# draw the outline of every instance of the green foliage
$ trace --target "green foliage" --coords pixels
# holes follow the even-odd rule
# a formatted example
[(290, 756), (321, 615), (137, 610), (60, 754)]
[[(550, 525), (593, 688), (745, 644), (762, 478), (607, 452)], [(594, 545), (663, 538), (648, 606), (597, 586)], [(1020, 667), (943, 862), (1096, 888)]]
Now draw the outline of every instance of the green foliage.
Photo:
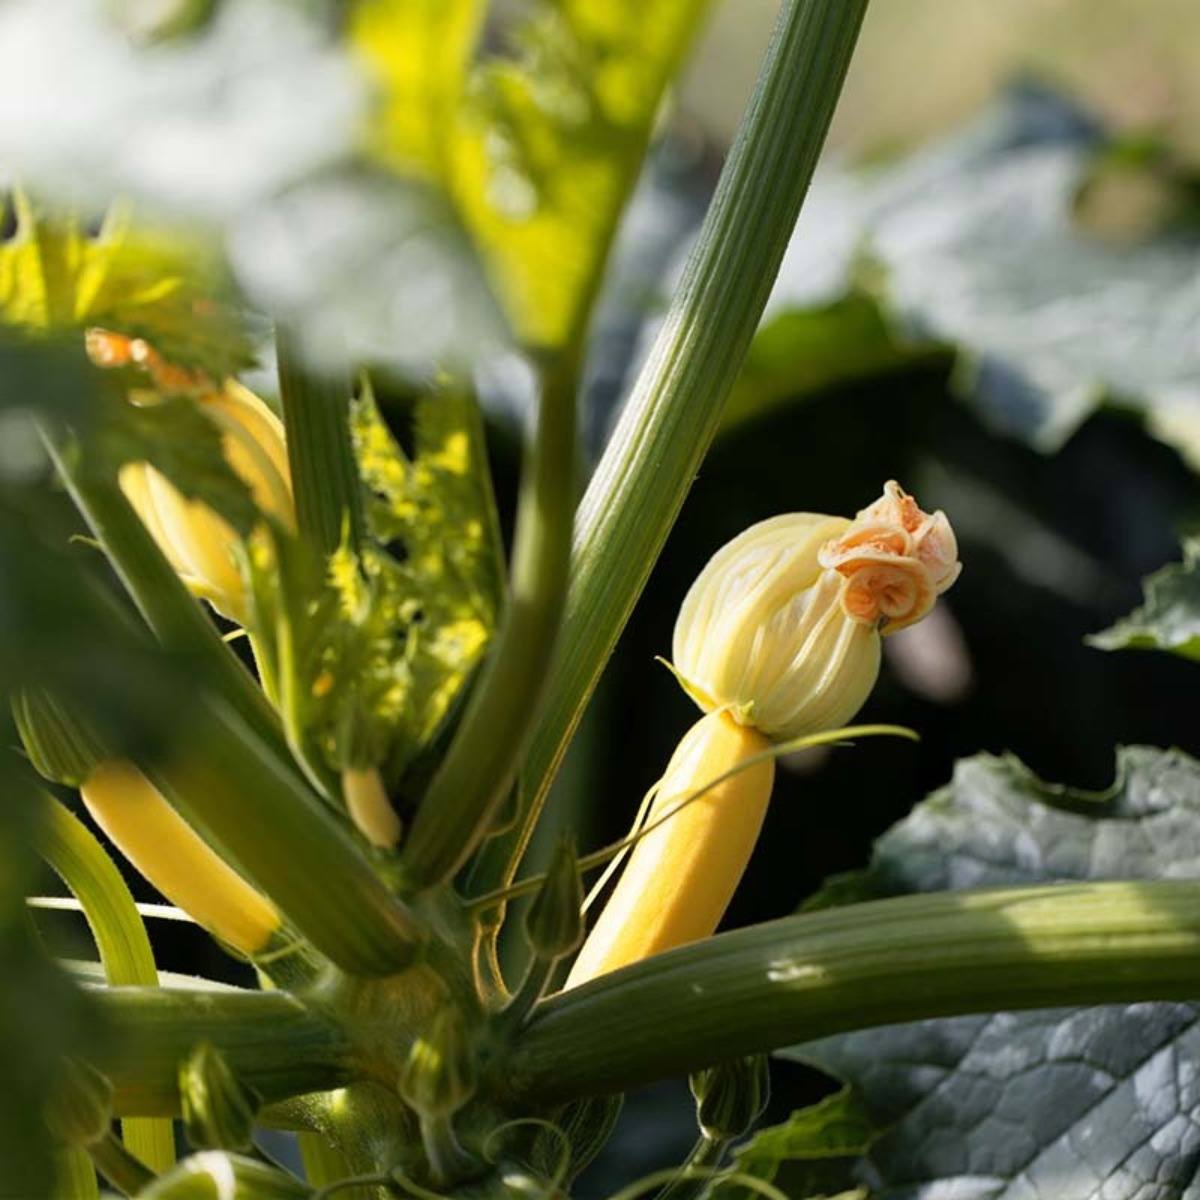
[[(794, 1112), (783, 1124), (762, 1129), (736, 1150), (732, 1165), (739, 1173), (770, 1182), (779, 1182), (791, 1196), (813, 1196), (848, 1191), (852, 1185), (851, 1169), (856, 1160), (868, 1151), (882, 1131), (852, 1088), (846, 1087), (814, 1105)], [(735, 1195), (747, 1195), (731, 1185), (719, 1190), (715, 1195), (729, 1200)]]
[(369, 384), (353, 407), (351, 422), (356, 458), (367, 495), (368, 536), (357, 548), (346, 539), (324, 568), (299, 545), (277, 537), (275, 554), (255, 563), (262, 629), (279, 629), (269, 612), (278, 607), (285, 625), (276, 649), (285, 712), (297, 743), (311, 746), (328, 768), (384, 765), (395, 782), (440, 732), (487, 646), (498, 617), (502, 584), (499, 537), (478, 409), (469, 393), (448, 383), (416, 400), (414, 456), (408, 457), (382, 420)]
[[(783, 1052), (785, 1056), (819, 1066), (849, 1084), (877, 1124), (890, 1126), (854, 1165), (855, 1179), (882, 1195), (927, 1195), (942, 1187), (988, 1198), (1020, 1185), (1062, 1200), (1138, 1195), (1151, 1181), (1166, 1194), (1184, 1194), (1193, 1177), (1196, 1098), (1175, 1074), (1200, 1053), (1196, 1006), (1189, 1004), (1138, 1004), (925, 1021), (829, 1038)], [(878, 841), (868, 875), (883, 894), (1066, 880), (1197, 878), (1200, 870), (1200, 764), (1180, 752), (1132, 746), (1118, 753), (1116, 782), (1100, 794), (1044, 783), (1014, 759), (981, 755), (958, 763), (952, 784), (934, 794)]]
[(1144, 580), (1144, 604), (1108, 629), (1087, 638), (1089, 644), (1104, 650), (1129, 649), (1156, 649), (1168, 651), (1193, 661), (1200, 660), (1200, 540), (1184, 542), (1182, 562), (1169, 565)]
[[(1155, 432), (1194, 455), (1197, 357), (1191, 336), (1200, 254), (1200, 234), (1185, 213), (1169, 206), (1154, 218), (1122, 227), (1088, 210), (1109, 205), (1094, 186), (1096, 166), (1111, 162), (1115, 143), (1092, 117), (1049, 89), (1024, 84), (969, 127), (899, 163), (854, 173), (830, 171), (818, 182), (780, 275), (772, 305), (775, 312), (811, 318), (864, 287), (875, 294), (881, 310), (917, 349), (948, 348), (957, 355), (961, 388), (992, 425), (1047, 450), (1056, 449), (1099, 404), (1113, 401), (1145, 411)], [(1160, 171), (1155, 161), (1125, 162), (1125, 174), (1155, 187)], [(869, 361), (878, 355), (878, 332), (861, 331)]]
[(222, 280), (211, 252), (199, 241), (134, 225), (128, 209), (114, 208), (97, 236), (89, 236), (78, 219), (52, 212), (18, 191), (6, 197), (0, 216), (15, 222), (13, 237), (0, 244), (0, 322), (32, 331), (52, 333), (96, 327), (148, 341), (169, 362), (205, 370), (217, 379), (252, 364), (248, 339), (232, 308), (225, 302), (229, 285)]
[(665, 88), (682, 61), (708, 0), (539, 0), (522, 6), (502, 30), (507, 47), (469, 70), (467, 63), (480, 17), (475, 0), (446, 4), (370, 0), (360, 6), (356, 33), (363, 55), (375, 66), (385, 93), (373, 142), (399, 169), (437, 180), (447, 190), (487, 264), (518, 338), (538, 346), (557, 347), (577, 340), (595, 294), (616, 224), (639, 168)]
[(896, 335), (872, 299), (856, 291), (842, 299), (811, 309), (788, 309), (766, 319), (754, 338), (741, 373), (722, 412), (722, 432), (831, 386), (869, 376), (885, 374), (928, 361), (931, 352), (911, 346)]

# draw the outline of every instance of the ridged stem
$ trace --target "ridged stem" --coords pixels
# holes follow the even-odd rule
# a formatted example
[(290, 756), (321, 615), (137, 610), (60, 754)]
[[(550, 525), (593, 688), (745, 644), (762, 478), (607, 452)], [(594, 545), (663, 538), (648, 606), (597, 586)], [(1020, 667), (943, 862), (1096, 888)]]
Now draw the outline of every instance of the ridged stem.
[(1031, 1008), (1193, 998), (1200, 993), (1200, 885), (1192, 882), (1106, 882), (908, 896), (800, 915), (715, 937), (635, 964), (544, 1002), (500, 1074), (511, 1096), (550, 1104), (592, 1094), (619, 1091), (737, 1057), (866, 1027), (944, 1016)]
[(758, 82), (687, 266), (650, 354), (577, 513), (571, 580), (559, 653), (547, 688), (547, 706), (530, 749), (522, 779), (522, 816), (514, 831), (488, 848), (489, 868), (476, 874), (476, 890), (484, 891), (512, 878), (572, 734), (665, 541), (720, 421), (723, 404), (738, 374), (772, 286), (823, 145), (867, 5), (867, 0), (785, 0)]
[(566, 589), (574, 498), (574, 472), (576, 457), (576, 366), (573, 355), (562, 355), (543, 365), (536, 429), (523, 473), (516, 520), (507, 606), (502, 625), (449, 750), (423, 798), (404, 848), (405, 884), (415, 890), (451, 879), (491, 830), (498, 810), (508, 794), (539, 714), (555, 646)]
[(289, 462), (299, 533), (318, 553), (327, 556), (337, 549), (346, 530), (353, 546), (361, 539), (364, 528), (361, 491), (350, 437), (349, 410), (352, 389), (348, 377), (321, 377), (307, 368), (298, 356), (292, 335), (281, 328), (277, 333), (277, 356)]
[(236, 1077), (267, 1103), (310, 1092), (332, 1089), (350, 1080), (350, 1052), (342, 1032), (285, 993), (172, 989), (105, 988), (90, 990), (90, 996), (111, 1034), (89, 1050), (88, 1061), (114, 1084), (114, 1108), (118, 1115), (178, 1116), (178, 1063), (201, 1041), (209, 1042), (221, 1053)]

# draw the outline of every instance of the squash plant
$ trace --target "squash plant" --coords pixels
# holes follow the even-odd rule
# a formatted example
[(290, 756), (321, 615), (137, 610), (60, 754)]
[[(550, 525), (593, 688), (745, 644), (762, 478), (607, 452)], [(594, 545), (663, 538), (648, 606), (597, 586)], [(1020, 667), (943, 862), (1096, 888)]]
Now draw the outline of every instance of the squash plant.
[[(877, 898), (710, 937), (752, 847), (778, 752), (840, 737), (876, 677), (879, 635), (922, 616), (958, 573), (951, 526), (893, 485), (854, 520), (798, 513), (753, 529), (715, 557), (682, 611), (673, 667), (707, 715), (684, 738), (642, 826), (620, 844), (582, 857), (564, 840), (541, 873), (523, 866), (552, 778), (722, 417), (807, 190), (866, 8), (866, 0), (786, 0), (754, 94), (667, 316), (596, 470), (576, 505), (576, 405), (589, 325), (614, 238), (665, 94), (707, 6), (700, 0), (536, 0), (515, 15), (469, 0), (377, 0), (284, 7), (309, 81), (358, 79), (368, 98), (338, 159), (318, 127), (305, 154), (268, 154), (252, 137), (192, 187), (146, 165), (197, 166), (156, 139), (156, 107), (242, 56), (268, 0), (53, 8), (108, 36), (96, 58), (131, 70), (129, 123), (106, 155), (75, 160), (85, 194), (68, 199), (51, 151), (70, 144), (70, 121), (37, 139), (0, 138), (20, 182), (7, 193), (0, 273), (4, 429), (0, 673), (23, 750), (4, 759), (3, 1005), (2, 1195), (96, 1197), (101, 1185), (139, 1197), (562, 1196), (611, 1132), (624, 1090), (689, 1073), (699, 1120), (695, 1152), (668, 1176), (631, 1181), (625, 1195), (783, 1195), (770, 1179), (783, 1158), (854, 1159), (880, 1136), (850, 1091), (727, 1155), (762, 1112), (766, 1052), (787, 1048), (852, 1079), (863, 1055), (825, 1037), (904, 1021), (1028, 1008), (1187, 998), (1200, 986), (1200, 900), (1192, 883), (1092, 881), (953, 892), (873, 868)], [(110, 841), (175, 907), (256, 969), (258, 991), (160, 973), (140, 913), (106, 850), (63, 800), (73, 788)], [(476, 393), (481, 358), (520, 359), (534, 397), (509, 561), (504, 563)], [(51, 963), (23, 909), (33, 872), (22, 849), (34, 848), (73, 893), (95, 939), (99, 963)], [(496, 949), (513, 898), (530, 895), (524, 977), (505, 978)], [(594, 933), (585, 933), (583, 874), (631, 853)], [(306, 1180), (273, 1162), (253, 1142), (255, 1127), (297, 1131)], [(240, 380), (266, 347), (278, 370), (278, 413)], [(379, 288), (414, 286), (453, 310), (384, 304)], [(412, 436), (399, 437), (387, 418), (403, 368)], [(33, 5), (0, 16), (7, 34), (35, 29)], [(320, 216), (354, 235), (327, 254)], [(179, 225), (180, 194), (206, 219)], [(813, 1175), (805, 1195), (843, 1187)], [(208, 177), (243, 170), (242, 190)], [(822, 632), (787, 642), (804, 619)], [(62, 490), (43, 485), (43, 454)]]

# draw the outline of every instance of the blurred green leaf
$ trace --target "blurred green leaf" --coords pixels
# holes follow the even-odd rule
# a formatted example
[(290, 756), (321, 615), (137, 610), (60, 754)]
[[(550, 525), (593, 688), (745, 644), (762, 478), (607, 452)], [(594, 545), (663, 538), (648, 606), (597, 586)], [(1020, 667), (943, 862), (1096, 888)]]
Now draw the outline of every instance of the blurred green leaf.
[[(944, 1194), (986, 1200), (1017, 1194), (1068, 1200), (1134, 1200), (1145, 1195), (1186, 1196), (1192, 1187), (1200, 1141), (1200, 1099), (1187, 1080), (1200, 1049), (1200, 1011), (1195, 1004), (1149, 1003), (922, 1021), (829, 1038), (784, 1051), (782, 1056), (821, 1067), (854, 1088), (876, 1122), (889, 1127), (857, 1162), (853, 1176), (875, 1196), (926, 1198)], [(1179, 752), (1132, 746), (1118, 752), (1116, 781), (1106, 792), (1094, 793), (1043, 782), (1014, 758), (982, 755), (958, 762), (953, 779), (878, 841), (868, 874), (879, 893), (895, 894), (1053, 881), (1168, 878), (1200, 880), (1200, 763)]]
[(619, 216), (636, 177), (665, 90), (684, 57), (707, 7), (707, 0), (531, 0), (498, 29), (505, 46), (468, 71), (465, 65), (476, 35), (480, 6), (471, 0), (439, 5), (425, 0), (371, 0), (360, 6), (357, 34), (362, 53), (375, 67), (385, 94), (374, 142), (399, 169), (442, 182), (487, 263), (515, 331), (526, 342), (554, 348), (579, 337), (595, 294)]
[[(993, 425), (1049, 451), (1058, 447), (1099, 404), (1115, 401), (1148, 411), (1154, 431), (1200, 457), (1200, 354), (1193, 333), (1200, 296), (1200, 232), (1184, 210), (1170, 207), (1139, 222), (1089, 210), (1132, 203), (1127, 195), (1101, 200), (1095, 187), (1095, 163), (1109, 160), (1114, 143), (1093, 118), (1050, 89), (1028, 84), (1016, 88), (967, 129), (895, 165), (854, 173), (832, 170), (817, 181), (782, 268), (771, 310), (806, 312), (833, 303), (863, 284), (864, 262), (882, 309), (916, 345), (944, 345), (957, 352), (961, 387)], [(1123, 163), (1125, 182), (1156, 184), (1155, 164)]]
[(1142, 605), (1108, 629), (1087, 638), (1089, 644), (1103, 650), (1130, 649), (1154, 649), (1165, 650), (1194, 661), (1200, 661), (1200, 540), (1189, 540), (1183, 545), (1184, 558), (1182, 562), (1168, 565), (1147, 578), (1143, 585), (1145, 599)]
[(742, 370), (722, 413), (721, 432), (834, 384), (894, 371), (928, 359), (928, 353), (905, 343), (894, 335), (875, 303), (865, 295), (855, 293), (833, 303), (809, 310), (787, 310), (769, 318), (756, 334)]
[[(734, 1152), (732, 1165), (739, 1173), (770, 1182), (778, 1182), (790, 1196), (813, 1196), (849, 1191), (854, 1183), (851, 1170), (856, 1160), (867, 1152), (881, 1131), (866, 1107), (851, 1088), (847, 1087), (817, 1103), (792, 1113), (785, 1123), (760, 1130)], [(717, 1190), (715, 1195), (730, 1200), (735, 1196), (749, 1196), (749, 1192), (733, 1184)]]
[(372, 148), (385, 161), (403, 171), (436, 181), (447, 177), (450, 167), (451, 141), (486, 3), (481, 0), (359, 0), (352, 10), (350, 39), (379, 85), (378, 108), (371, 128)]
[(15, 223), (12, 237), (0, 244), (0, 321), (31, 331), (52, 333), (96, 327), (147, 341), (170, 363), (202, 369), (219, 379), (253, 363), (249, 341), (233, 310), (221, 301), (229, 287), (220, 277), (212, 256), (199, 241), (134, 227), (129, 211), (115, 207), (97, 236), (90, 236), (76, 218), (53, 214), (20, 192), (11, 192), (3, 201), (0, 218)]

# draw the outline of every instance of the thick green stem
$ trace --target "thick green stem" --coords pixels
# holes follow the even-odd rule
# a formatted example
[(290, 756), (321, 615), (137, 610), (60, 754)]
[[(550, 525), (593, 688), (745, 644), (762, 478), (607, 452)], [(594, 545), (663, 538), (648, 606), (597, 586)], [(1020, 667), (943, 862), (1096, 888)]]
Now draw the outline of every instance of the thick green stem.
[(489, 849), (489, 870), (476, 876), (481, 891), (512, 878), (575, 727), (657, 558), (717, 427), (725, 400), (737, 376), (762, 313), (815, 168), (867, 6), (867, 0), (786, 0), (756, 88), (721, 176), (716, 193), (661, 330), (578, 510), (572, 575), (559, 654), (548, 685), (546, 710), (530, 749), (523, 777), (521, 819), (514, 831)]
[(255, 886), (265, 893), (314, 947), (347, 972), (357, 975), (388, 975), (411, 964), (423, 940), (423, 930), (413, 914), (384, 884), (348, 830), (312, 793), (288, 762), (280, 761), (237, 714), (214, 702), (196, 705), (188, 738), (177, 741), (168, 760), (145, 765), (170, 798)]
[(350, 380), (346, 377), (322, 378), (312, 373), (298, 358), (291, 335), (282, 329), (277, 332), (277, 358), (287, 438), (288, 457), (300, 535), (325, 557), (339, 547), (346, 529), (353, 545), (358, 543), (363, 532), (362, 496), (349, 431)]
[(545, 365), (535, 435), (522, 480), (515, 530), (508, 604), (502, 626), (452, 744), (423, 799), (405, 846), (404, 864), (406, 884), (415, 890), (448, 880), (458, 871), (491, 829), (497, 812), (509, 791), (538, 716), (555, 647), (566, 587), (573, 510), (576, 425), (576, 364), (572, 355), (564, 355)]
[(1200, 994), (1200, 884), (1173, 882), (1112, 882), (909, 896), (802, 915), (719, 936), (635, 964), (543, 1003), (501, 1074), (513, 1097), (547, 1103), (629, 1088), (733, 1058), (844, 1031), (932, 1017), (1014, 1009), (1194, 998)]
[[(149, 939), (131, 894), (120, 873), (98, 841), (78, 819), (51, 797), (41, 796), (44, 817), (41, 823), (39, 851), (79, 902), (95, 943), (109, 985), (158, 987), (159, 979)], [(154, 1170), (167, 1170), (175, 1161), (173, 1131), (169, 1122), (132, 1118), (123, 1122), (123, 1135), (128, 1148)]]
[(350, 1079), (350, 1050), (340, 1030), (285, 993), (171, 989), (105, 988), (89, 992), (112, 1036), (100, 1040), (89, 1052), (89, 1062), (113, 1083), (115, 1111), (120, 1115), (174, 1116), (180, 1112), (177, 1082), (178, 1063), (202, 1040), (219, 1050), (240, 1082), (258, 1092), (264, 1103), (339, 1086)]

